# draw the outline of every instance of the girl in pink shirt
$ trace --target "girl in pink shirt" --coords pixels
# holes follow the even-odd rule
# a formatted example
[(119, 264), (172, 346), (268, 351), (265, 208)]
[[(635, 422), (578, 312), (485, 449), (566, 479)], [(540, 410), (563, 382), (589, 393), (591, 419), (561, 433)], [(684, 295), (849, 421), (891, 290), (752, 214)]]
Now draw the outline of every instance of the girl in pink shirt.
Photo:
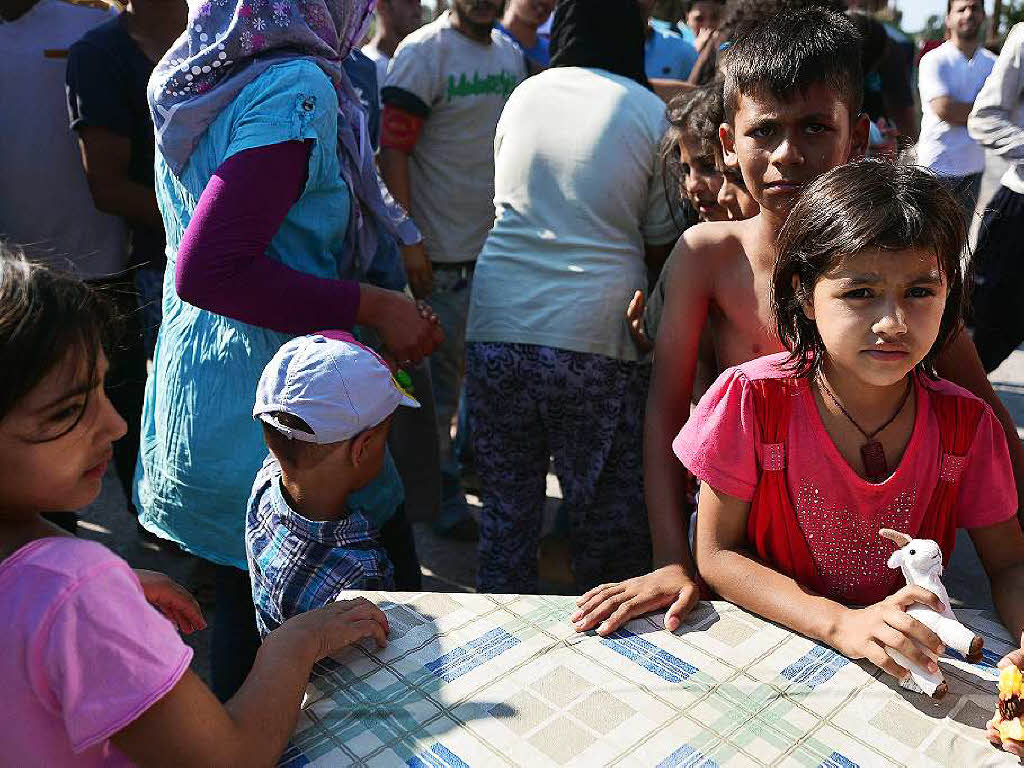
[(188, 593), (162, 574), (132, 570), (124, 561), (99, 544), (73, 538), (43, 519), (43, 512), (83, 508), (97, 497), (115, 442), (127, 429), (104, 393), (103, 380), (107, 367), (103, 346), (110, 317), (104, 301), (80, 281), (36, 265), (0, 246), (0, 511), (0, 723), (0, 763), (16, 765), (246, 765), (271, 763), (280, 755), (295, 725), (303, 692), (314, 661), (368, 636), (384, 646), (387, 630), (385, 614), (364, 599), (343, 602), (293, 618), (266, 637), (247, 681), (233, 698), (222, 705), (189, 667), (192, 652), (177, 635), (206, 627), (198, 606)]
[(894, 546), (877, 534), (884, 526), (938, 541), (948, 564), (957, 527), (967, 528), (989, 576), (997, 609), (1009, 630), (1019, 635), (1024, 625), (1024, 538), (1016, 518), (1016, 493), (1003, 432), (988, 406), (965, 390), (932, 376), (933, 357), (961, 326), (963, 286), (960, 258), (967, 232), (956, 202), (934, 176), (919, 169), (874, 161), (862, 161), (834, 169), (807, 186), (780, 235), (773, 284), (773, 308), (779, 337), (790, 352), (765, 357), (723, 372), (673, 443), (678, 458), (702, 481), (696, 527), (696, 560), (701, 577), (721, 596), (745, 608), (831, 646), (852, 659), (867, 659), (899, 679), (909, 674), (886, 653), (891, 648), (932, 669), (944, 646), (936, 635), (904, 612), (913, 602), (937, 607), (937, 597), (920, 587), (905, 587), (901, 573), (886, 567)]

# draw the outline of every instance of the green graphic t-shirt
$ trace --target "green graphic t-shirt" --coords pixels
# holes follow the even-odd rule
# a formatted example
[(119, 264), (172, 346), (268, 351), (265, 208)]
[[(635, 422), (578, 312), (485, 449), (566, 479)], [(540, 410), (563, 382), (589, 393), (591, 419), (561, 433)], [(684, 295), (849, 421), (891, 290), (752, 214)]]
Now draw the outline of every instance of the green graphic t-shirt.
[[(494, 139), (496, 126), (508, 97), (527, 74), (523, 52), (507, 36), (492, 30), (490, 45), (475, 41), (452, 28), (449, 12), (410, 35), (400, 45), (391, 64), (384, 87), (404, 91), (422, 101), (430, 111), (410, 159), (412, 215), (421, 230), (428, 255), (433, 261), (460, 262), (476, 259), (494, 220)], [(385, 90), (384, 101), (388, 104), (389, 96)]]

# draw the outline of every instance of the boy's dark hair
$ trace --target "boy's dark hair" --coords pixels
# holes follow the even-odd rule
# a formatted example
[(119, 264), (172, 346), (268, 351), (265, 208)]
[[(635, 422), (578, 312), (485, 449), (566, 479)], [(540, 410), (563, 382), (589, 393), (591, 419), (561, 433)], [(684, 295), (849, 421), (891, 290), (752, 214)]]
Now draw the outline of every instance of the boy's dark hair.
[[(21, 250), (0, 240), (0, 383), (0, 419), (4, 418), (22, 399), (73, 352), (79, 353), (91, 377), (95, 375), (101, 351), (108, 349), (113, 340), (115, 316), (111, 304), (77, 277), (28, 260)], [(75, 429), (76, 421), (63, 434)]]
[[(921, 365), (927, 374), (934, 375), (934, 358), (961, 328), (966, 303), (960, 259), (967, 239), (967, 225), (959, 203), (934, 174), (918, 167), (876, 160), (861, 160), (829, 170), (806, 188), (789, 215), (776, 241), (776, 257), (772, 288), (772, 308), (778, 337), (791, 353), (787, 361), (796, 376), (816, 375), (826, 352), (815, 323), (804, 314), (804, 306), (811, 302), (816, 282), (848, 256), (873, 248), (885, 250), (925, 249), (936, 253), (939, 270), (947, 284), (947, 298), (937, 338)], [(794, 277), (799, 278), (799, 289), (793, 288)]]
[(681, 137), (696, 142), (700, 147), (702, 155), (706, 155), (713, 165), (722, 152), (718, 132), (719, 126), (724, 121), (721, 81), (715, 81), (711, 84), (677, 94), (667, 103), (666, 116), (669, 126), (662, 140), (660, 150), (666, 194), (673, 212), (686, 198), (683, 188), (686, 173), (681, 164), (678, 146)]
[(848, 107), (852, 119), (859, 115), (863, 100), (862, 40), (853, 22), (843, 14), (822, 8), (806, 8), (798, 11), (784, 11), (759, 24), (748, 27), (721, 56), (724, 79), (724, 96), (727, 119), (732, 121), (741, 95), (767, 91), (778, 98), (785, 99), (798, 92), (804, 92), (816, 83), (824, 83), (837, 92)]
[[(260, 420), (264, 440), (268, 448), (280, 462), (294, 467), (312, 466), (322, 460), (330, 448), (325, 449), (324, 445), (290, 438), (278, 430), (272, 425)], [(315, 435), (314, 430), (302, 419), (290, 413), (278, 411), (271, 414), (282, 424), (292, 429)]]

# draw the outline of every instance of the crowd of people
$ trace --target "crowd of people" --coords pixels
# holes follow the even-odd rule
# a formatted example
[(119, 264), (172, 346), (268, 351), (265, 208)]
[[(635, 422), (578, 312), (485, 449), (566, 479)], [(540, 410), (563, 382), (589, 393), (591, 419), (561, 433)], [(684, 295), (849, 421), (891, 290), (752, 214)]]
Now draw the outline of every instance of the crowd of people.
[[(134, 0), (116, 15), (96, 0), (0, 0), (0, 79), (6, 129), (0, 190), (0, 597), (2, 713), (22, 724), (0, 736), (5, 753), (44, 764), (243, 764), (272, 761), (286, 746), (313, 663), (361, 639), (387, 643), (386, 614), (347, 590), (421, 590), (421, 571), (410, 520), (430, 520), (441, 535), (479, 540), (477, 589), (493, 593), (535, 593), (548, 469), (557, 475), (578, 600), (574, 629), (608, 635), (642, 613), (663, 612), (665, 630), (677, 631), (698, 600), (714, 594), (903, 680), (895, 653), (933, 671), (943, 642), (905, 612), (915, 602), (942, 609), (939, 598), (921, 587), (901, 587), (882, 528), (936, 540), (948, 565), (958, 528), (967, 529), (984, 566), (1001, 620), (1018, 637), (1024, 629), (1024, 539), (1017, 513), (1024, 495), (1024, 447), (986, 375), (1024, 340), (1024, 317), (1013, 308), (1024, 282), (1013, 235), (1024, 219), (1023, 26), (1012, 29), (998, 57), (985, 48), (982, 0), (948, 0), (946, 40), (919, 61), (920, 135), (907, 40), (867, 3), (836, 0), (458, 0), (426, 25), (415, 0)], [(189, 668), (192, 652), (178, 636), (207, 626), (196, 600), (164, 575), (135, 569), (99, 544), (74, 538), (75, 512), (95, 499), (112, 460), (139, 529), (214, 565), (210, 688)], [(1012, 161), (967, 257), (987, 148)], [(474, 473), (483, 507), (474, 515), (463, 487)], [(994, 743), (1024, 757), (1024, 744), (990, 733)], [(1024, 649), (1000, 662), (1024, 666)]]

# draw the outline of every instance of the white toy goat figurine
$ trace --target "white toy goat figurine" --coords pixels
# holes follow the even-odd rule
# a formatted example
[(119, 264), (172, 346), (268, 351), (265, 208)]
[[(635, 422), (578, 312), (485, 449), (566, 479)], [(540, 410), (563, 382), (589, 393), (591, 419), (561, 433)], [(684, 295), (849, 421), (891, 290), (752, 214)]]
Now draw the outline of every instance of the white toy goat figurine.
[[(984, 640), (958, 621), (951, 609), (949, 597), (941, 581), (943, 570), (941, 549), (935, 541), (927, 539), (912, 539), (909, 535), (890, 529), (880, 529), (879, 534), (899, 547), (890, 557), (887, 564), (891, 568), (901, 568), (908, 585), (920, 586), (935, 594), (942, 601), (943, 609), (941, 613), (919, 604), (908, 607), (906, 613), (936, 633), (947, 647), (955, 650), (974, 663), (980, 661)], [(947, 693), (948, 688), (941, 671), (933, 673), (912, 663), (900, 653), (889, 648), (888, 653), (898, 663), (912, 673), (899, 684), (906, 689), (939, 699)]]

